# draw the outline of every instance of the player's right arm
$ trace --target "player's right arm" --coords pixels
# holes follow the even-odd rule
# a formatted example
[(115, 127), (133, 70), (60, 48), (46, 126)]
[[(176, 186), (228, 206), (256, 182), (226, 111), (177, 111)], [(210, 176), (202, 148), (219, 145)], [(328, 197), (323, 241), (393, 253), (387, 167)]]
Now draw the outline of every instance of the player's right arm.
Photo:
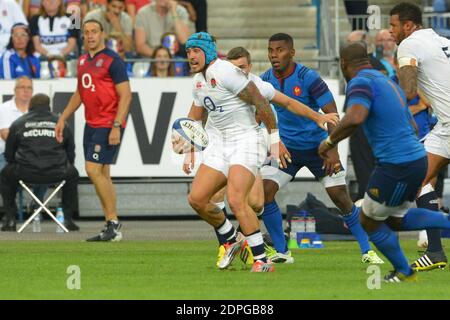
[(398, 49), (397, 56), (399, 67), (398, 77), (400, 86), (403, 90), (408, 100), (412, 100), (416, 97), (418, 93), (417, 89), (418, 69), (417, 67), (421, 59), (419, 58), (424, 55), (421, 52), (421, 44), (413, 39), (405, 39), (400, 45)]
[(81, 99), (78, 89), (74, 92), (74, 93), (70, 99), (68, 104), (61, 115), (57, 123), (55, 128), (55, 132), (56, 138), (59, 143), (62, 143), (64, 138), (63, 135), (65, 125), (65, 121), (79, 108), (82, 102)]
[[(177, 152), (178, 149), (182, 151), (177, 153), (185, 153), (185, 156), (183, 164), (183, 170), (186, 174), (190, 174), (195, 165), (195, 153), (192, 145), (178, 135), (179, 136), (172, 136), (172, 142), (174, 150)], [(198, 121), (202, 121), (204, 123), (207, 114), (202, 106), (198, 106), (193, 102), (190, 110), (188, 114), (188, 118)]]
[(329, 123), (335, 126), (339, 123), (339, 115), (336, 113), (320, 114), (322, 113), (317, 112), (300, 102), (276, 90), (273, 98), (271, 101), (285, 108), (289, 111), (296, 114), (307, 118), (317, 123), (320, 128), (327, 130), (325, 126), (326, 123)]

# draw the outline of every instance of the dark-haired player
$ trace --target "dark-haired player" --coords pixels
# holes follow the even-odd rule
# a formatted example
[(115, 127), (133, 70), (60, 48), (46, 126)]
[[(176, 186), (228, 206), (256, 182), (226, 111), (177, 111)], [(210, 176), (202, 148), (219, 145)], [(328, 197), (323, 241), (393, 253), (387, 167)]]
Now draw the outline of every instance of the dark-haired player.
[(88, 52), (78, 59), (78, 86), (61, 116), (55, 129), (57, 139), (61, 142), (65, 122), (79, 107), (83, 103), (85, 107), (86, 126), (84, 132), (84, 151), (86, 172), (94, 185), (105, 215), (106, 225), (105, 229), (98, 235), (86, 240), (89, 241), (119, 241), (123, 238), (120, 231), (121, 225), (118, 220), (116, 204), (116, 193), (110, 174), (110, 167), (117, 153), (131, 100), (131, 92), (125, 64), (121, 58), (114, 52), (106, 48), (101, 23), (95, 20), (88, 20), (83, 23), (83, 35)]

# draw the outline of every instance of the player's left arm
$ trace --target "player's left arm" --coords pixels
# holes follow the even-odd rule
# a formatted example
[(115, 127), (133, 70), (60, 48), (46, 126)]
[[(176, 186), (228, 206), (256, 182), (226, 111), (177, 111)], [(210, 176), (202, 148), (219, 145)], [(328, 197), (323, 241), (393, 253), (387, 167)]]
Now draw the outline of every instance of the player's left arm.
[[(116, 91), (119, 97), (118, 110), (114, 122), (118, 122), (122, 124), (125, 120), (129, 111), (131, 100), (132, 95), (129, 81), (125, 81), (115, 85)], [(109, 145), (116, 145), (120, 143), (121, 129), (120, 127), (113, 127), (109, 136)]]
[(249, 81), (247, 85), (237, 96), (249, 105), (254, 105), (258, 116), (263, 122), (270, 134), (270, 153), (277, 161), (282, 168), (287, 168), (287, 162), (291, 163), (291, 157), (289, 152), (281, 141), (278, 130), (275, 116), (268, 100), (262, 96), (259, 90), (253, 81)]
[[(314, 99), (316, 103), (321, 109), (325, 114), (337, 114), (337, 109), (336, 104), (333, 96), (326, 83), (321, 77), (319, 73), (313, 70), (308, 70), (304, 77), (304, 82), (310, 96), (310, 97)], [(328, 150), (326, 158), (324, 160), (323, 166), (328, 175), (332, 175), (335, 171), (336, 167), (340, 166), (340, 160), (338, 150), (337, 148), (332, 148)], [(329, 135), (335, 130), (336, 125), (332, 123), (327, 125), (327, 128)]]

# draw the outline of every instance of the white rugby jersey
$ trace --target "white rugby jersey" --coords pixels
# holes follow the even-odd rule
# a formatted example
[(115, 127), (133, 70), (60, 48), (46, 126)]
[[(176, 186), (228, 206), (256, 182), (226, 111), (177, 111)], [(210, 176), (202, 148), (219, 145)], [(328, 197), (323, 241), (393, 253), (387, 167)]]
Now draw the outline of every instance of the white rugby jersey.
[(254, 129), (256, 130), (258, 126), (255, 119), (255, 107), (248, 104), (239, 98), (238, 94), (247, 86), (250, 81), (254, 81), (263, 96), (271, 100), (276, 92), (271, 85), (264, 82), (258, 77), (252, 74), (248, 75), (228, 61), (218, 59), (206, 70), (206, 80), (202, 73), (199, 73), (194, 76), (194, 84), (193, 91), (194, 105), (199, 106), (203, 106), (208, 112), (208, 121), (206, 127), (207, 130), (215, 130), (219, 132), (223, 135), (232, 135), (242, 133)]
[(450, 123), (450, 40), (440, 36), (431, 29), (421, 29), (414, 32), (407, 38), (400, 43), (397, 54), (400, 67), (407, 65), (416, 65), (418, 69), (418, 88), (425, 96), (430, 103), (440, 123), (445, 124)]

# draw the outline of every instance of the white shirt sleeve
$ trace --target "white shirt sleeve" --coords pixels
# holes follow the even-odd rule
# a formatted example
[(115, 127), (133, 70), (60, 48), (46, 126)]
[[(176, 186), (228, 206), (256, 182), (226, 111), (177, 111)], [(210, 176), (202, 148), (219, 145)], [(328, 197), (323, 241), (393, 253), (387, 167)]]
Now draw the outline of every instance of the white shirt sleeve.
[(262, 96), (266, 98), (266, 99), (270, 101), (274, 98), (275, 94), (275, 89), (271, 83), (263, 81), (261, 78), (253, 74), (250, 74), (250, 80), (252, 80), (255, 84), (259, 90)]
[(10, 127), (9, 118), (9, 117), (6, 112), (8, 102), (4, 102), (6, 103), (0, 104), (0, 130), (5, 129)]
[(399, 64), (400, 68), (406, 65), (416, 66), (423, 61), (424, 55), (421, 44), (419, 43), (417, 39), (410, 39), (406, 38), (398, 47), (397, 57)]
[(236, 95), (237, 95), (247, 86), (250, 81), (248, 77), (242, 70), (228, 62), (224, 63), (219, 73), (220, 78), (220, 82), (223, 87), (231, 92)]
[(14, 24), (20, 22), (26, 24), (24, 25), (28, 25), (28, 22), (22, 9), (19, 4), (18, 5), (15, 1), (11, 1), (9, 4), (11, 9), (10, 12), (12, 13), (14, 21)]

